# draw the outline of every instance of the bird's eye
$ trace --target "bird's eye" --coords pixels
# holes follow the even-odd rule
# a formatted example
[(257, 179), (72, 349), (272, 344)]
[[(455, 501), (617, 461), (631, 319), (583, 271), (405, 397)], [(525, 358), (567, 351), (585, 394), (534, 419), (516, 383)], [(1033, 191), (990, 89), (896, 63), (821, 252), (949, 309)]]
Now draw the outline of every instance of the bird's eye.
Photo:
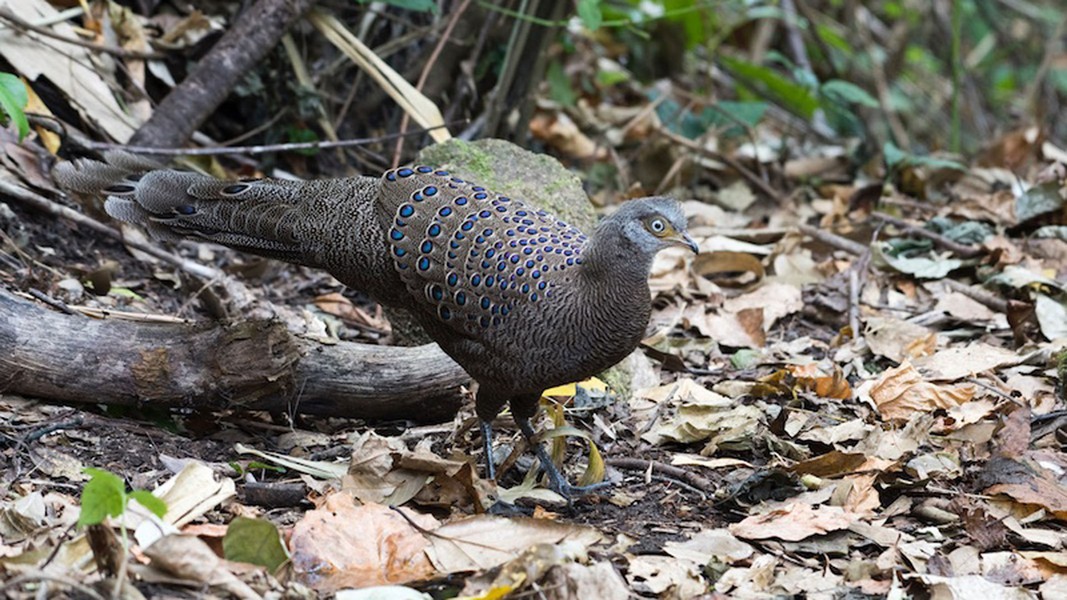
[(651, 232), (657, 235), (662, 234), (666, 231), (667, 225), (662, 218), (654, 218), (648, 222), (648, 227)]

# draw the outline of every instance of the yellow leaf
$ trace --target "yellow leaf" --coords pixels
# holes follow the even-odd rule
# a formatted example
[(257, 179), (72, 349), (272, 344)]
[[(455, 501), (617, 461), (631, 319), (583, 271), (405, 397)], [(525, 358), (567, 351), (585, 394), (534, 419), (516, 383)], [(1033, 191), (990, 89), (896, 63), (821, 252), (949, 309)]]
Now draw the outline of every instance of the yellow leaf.
[(458, 598), (457, 600), (501, 600), (505, 598), (510, 594), (518, 589), (525, 581), (526, 577), (522, 574), (517, 574), (516, 580), (511, 583), (501, 585), (497, 585), (476, 596)]
[[(41, 126), (35, 126), (34, 128), (44, 146), (52, 155), (56, 155), (61, 144), (61, 139), (56, 133)], [(51, 112), (36, 93), (31, 86), (25, 85), (28, 97), (28, 101), (25, 111), (33, 114), (47, 116), (52, 116)]]
[(578, 486), (586, 486), (598, 483), (604, 480), (606, 470), (604, 461), (596, 444), (589, 440), (589, 460), (586, 468), (578, 482)]
[(576, 395), (576, 386), (580, 386), (585, 389), (591, 391), (600, 391), (602, 392), (607, 390), (607, 384), (595, 377), (592, 377), (584, 381), (557, 386), (546, 390), (542, 392), (542, 396), (549, 397), (572, 397)]

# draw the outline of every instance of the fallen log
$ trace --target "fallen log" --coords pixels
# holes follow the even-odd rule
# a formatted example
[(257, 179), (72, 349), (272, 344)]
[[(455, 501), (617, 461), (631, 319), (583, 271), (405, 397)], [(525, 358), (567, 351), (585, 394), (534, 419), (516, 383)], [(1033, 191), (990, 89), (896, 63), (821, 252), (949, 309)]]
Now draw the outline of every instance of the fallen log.
[(343, 342), (327, 344), (293, 334), (278, 320), (247, 321), (225, 324), (214, 322), (156, 322), (115, 318), (92, 318), (79, 313), (65, 314), (0, 289), (0, 391), (55, 401), (136, 406), (151, 403), (159, 407), (216, 410), (239, 408), (372, 419), (407, 419), (434, 423), (452, 418), (463, 399), (460, 387), (470, 379), (465, 372), (434, 344), (414, 347), (392, 347)]

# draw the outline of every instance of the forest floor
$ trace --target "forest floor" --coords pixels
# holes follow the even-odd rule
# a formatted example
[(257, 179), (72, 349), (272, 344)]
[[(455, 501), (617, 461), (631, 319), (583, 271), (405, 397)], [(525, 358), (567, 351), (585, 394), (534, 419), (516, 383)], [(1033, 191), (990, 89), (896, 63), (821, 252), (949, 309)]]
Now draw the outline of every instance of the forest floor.
[[(508, 457), (496, 483), (484, 480), (480, 438), (470, 393), (452, 421), (366, 420), (227, 406), (214, 409), (100, 401), (89, 388), (76, 403), (16, 392), (21, 372), (0, 360), (0, 420), (0, 597), (103, 597), (118, 571), (133, 584), (120, 597), (327, 597), (331, 592), (395, 585), (384, 597), (706, 598), (975, 598), (1067, 598), (1067, 232), (1067, 150), (1026, 127), (1005, 134), (974, 160), (891, 153), (853, 170), (842, 143), (792, 148), (763, 124), (728, 149), (683, 137), (642, 100), (620, 116), (615, 106), (585, 106), (586, 134), (561, 106), (544, 101), (531, 127), (539, 147), (590, 179), (611, 154), (637, 172), (621, 192), (595, 189), (591, 199), (602, 213), (625, 197), (664, 192), (683, 200), (699, 255), (671, 249), (658, 255), (650, 279), (654, 312), (647, 337), (619, 374), (547, 393), (537, 429), (574, 428), (556, 441), (568, 479), (576, 481), (590, 462), (613, 485), (567, 505), (526, 472), (535, 462), (508, 413), (496, 422), (498, 459)], [(152, 315), (183, 323), (216, 323), (219, 281), (206, 281), (42, 206), (64, 207), (115, 228), (99, 205), (62, 195), (48, 173), (58, 159), (42, 129), (21, 140), (5, 129), (0, 142), (0, 291), (20, 303), (66, 314), (71, 328), (5, 342), (31, 345), (78, 334), (82, 321)], [(313, 339), (388, 345), (397, 337), (376, 304), (319, 271), (244, 255), (215, 245), (182, 242), (165, 250), (221, 271), (263, 304), (300, 317)], [(77, 524), (105, 482), (86, 467), (119, 475), (122, 490), (148, 490), (169, 508), (161, 519), (135, 504), (100, 525)], [(63, 376), (65, 364), (37, 366)], [(248, 164), (225, 173), (247, 175)]]

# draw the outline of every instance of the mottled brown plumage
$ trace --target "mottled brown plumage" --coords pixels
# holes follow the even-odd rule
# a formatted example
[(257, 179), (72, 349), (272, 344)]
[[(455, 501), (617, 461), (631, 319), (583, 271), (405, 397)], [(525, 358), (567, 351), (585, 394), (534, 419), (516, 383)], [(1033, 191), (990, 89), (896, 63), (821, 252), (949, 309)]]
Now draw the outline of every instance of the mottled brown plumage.
[[(589, 236), (543, 210), (484, 189), (441, 170), (422, 166), (390, 170), (379, 179), (363, 177), (297, 182), (277, 180), (222, 181), (200, 174), (164, 169), (125, 153), (110, 153), (106, 163), (84, 160), (58, 165), (55, 175), (62, 186), (74, 191), (106, 195), (106, 211), (118, 219), (142, 225), (161, 239), (199, 238), (260, 255), (323, 268), (347, 286), (366, 292), (381, 303), (411, 310), (433, 339), (479, 383), (475, 409), (482, 421), (490, 472), (489, 423), (508, 401), (523, 433), (533, 438), (529, 421), (545, 388), (589, 377), (621, 360), (636, 347), (646, 328), (650, 312), (647, 278), (655, 252), (673, 243), (696, 247), (685, 233), (685, 220), (677, 202), (662, 197), (627, 201)], [(557, 490), (566, 495), (575, 490), (562, 479), (539, 444), (537, 453)]]

